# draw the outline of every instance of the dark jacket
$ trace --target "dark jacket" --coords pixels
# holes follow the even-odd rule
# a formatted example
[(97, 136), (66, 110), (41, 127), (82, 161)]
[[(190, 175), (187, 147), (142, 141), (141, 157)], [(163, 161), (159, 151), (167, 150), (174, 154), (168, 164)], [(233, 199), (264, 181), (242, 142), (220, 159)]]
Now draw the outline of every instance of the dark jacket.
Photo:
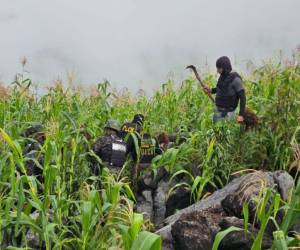
[(216, 68), (222, 68), (223, 71), (218, 80), (216, 88), (212, 89), (212, 93), (216, 95), (216, 105), (218, 109), (224, 110), (230, 112), (234, 111), (237, 107), (240, 100), (240, 110), (239, 115), (244, 115), (246, 103), (246, 98), (242, 80), (239, 74), (235, 72), (232, 72), (232, 68), (231, 63), (228, 57), (224, 56), (218, 59), (216, 63)]

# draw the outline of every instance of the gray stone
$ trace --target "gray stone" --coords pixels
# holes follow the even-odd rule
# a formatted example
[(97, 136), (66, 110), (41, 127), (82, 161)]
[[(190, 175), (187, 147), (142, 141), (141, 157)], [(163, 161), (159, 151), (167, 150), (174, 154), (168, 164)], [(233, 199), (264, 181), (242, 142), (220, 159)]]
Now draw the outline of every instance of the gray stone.
[(264, 187), (268, 187), (272, 188), (275, 187), (275, 183), (273, 179), (273, 175), (270, 173), (266, 173), (259, 171), (253, 173), (247, 174), (243, 180), (235, 191), (227, 195), (221, 203), (223, 208), (229, 216), (235, 216), (239, 218), (243, 218), (243, 205), (248, 202), (249, 216), (249, 222), (253, 222), (255, 217), (256, 211), (257, 201), (260, 195), (261, 191)]
[(26, 234), (26, 239), (28, 246), (29, 247), (33, 249), (39, 249), (41, 245), (41, 242), (38, 234), (36, 234), (30, 229), (29, 229)]
[(171, 225), (168, 225), (155, 232), (160, 235), (163, 240), (162, 250), (174, 250), (173, 242), (173, 238), (171, 232)]
[[(44, 244), (44, 243), (40, 238), (38, 234), (36, 233), (31, 229), (29, 229), (26, 234), (26, 239), (28, 246), (29, 247), (33, 249), (41, 249), (41, 246), (45, 245)], [(30, 216), (33, 220), (37, 220), (39, 216), (39, 212), (38, 211), (34, 211), (34, 212), (30, 214)], [(49, 209), (48, 211), (47, 209), (46, 215), (49, 219), (50, 221), (53, 215), (53, 210)]]
[(154, 208), (154, 223), (158, 229), (159, 228), (160, 228), (165, 218), (166, 210), (166, 199), (169, 189), (169, 182), (163, 180), (159, 182), (158, 187), (154, 192), (153, 196), (154, 204), (153, 210)]
[(284, 171), (275, 171), (273, 175), (274, 180), (278, 187), (278, 190), (282, 198), (286, 201), (288, 200), (289, 194), (294, 185), (294, 181), (291, 175)]
[(153, 206), (152, 191), (146, 190), (142, 192), (142, 194), (137, 196), (137, 202), (136, 209), (138, 213), (142, 213), (144, 215), (145, 219), (153, 220)]
[[(274, 173), (268, 172), (257, 171), (246, 175), (244, 179), (240, 184), (237, 190), (232, 193), (227, 195), (221, 203), (224, 210), (231, 216), (235, 216), (239, 218), (243, 218), (243, 205), (248, 202), (249, 216), (249, 220), (251, 223), (255, 220), (258, 199), (260, 198), (261, 192), (266, 187), (270, 188), (274, 190), (274, 192), (279, 191), (287, 198), (289, 191), (293, 185), (293, 180), (288, 178), (293, 178), (286, 172), (278, 171)], [(281, 186), (279, 190), (279, 182)], [(267, 208), (269, 205), (267, 203)]]

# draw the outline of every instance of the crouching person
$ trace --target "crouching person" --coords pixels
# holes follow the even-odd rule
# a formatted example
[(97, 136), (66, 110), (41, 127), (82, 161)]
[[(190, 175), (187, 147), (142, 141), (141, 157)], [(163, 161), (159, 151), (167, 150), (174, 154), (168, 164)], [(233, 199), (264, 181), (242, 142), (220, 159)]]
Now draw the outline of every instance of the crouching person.
[[(102, 137), (98, 138), (94, 145), (93, 145), (92, 149), (96, 155), (100, 158), (104, 165), (104, 166), (108, 167), (111, 172), (115, 173), (119, 173), (123, 166), (126, 161), (126, 151), (127, 153), (126, 143), (118, 136), (120, 128), (118, 122), (114, 120), (109, 120), (106, 125), (104, 129), (105, 129), (105, 133)], [(93, 167), (92, 171), (94, 175), (99, 175), (101, 168), (98, 164), (93, 164)]]

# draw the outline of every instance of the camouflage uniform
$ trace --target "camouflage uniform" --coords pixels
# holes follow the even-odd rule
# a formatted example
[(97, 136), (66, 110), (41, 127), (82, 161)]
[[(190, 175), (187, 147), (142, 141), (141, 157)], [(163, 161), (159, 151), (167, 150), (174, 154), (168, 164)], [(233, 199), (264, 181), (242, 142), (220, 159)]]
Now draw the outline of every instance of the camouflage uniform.
[(148, 133), (144, 133), (141, 137), (141, 141), (140, 150), (141, 151), (140, 162), (141, 165), (149, 166), (150, 165), (153, 158), (158, 155), (163, 153), (163, 152), (159, 145), (158, 141), (149, 134)]

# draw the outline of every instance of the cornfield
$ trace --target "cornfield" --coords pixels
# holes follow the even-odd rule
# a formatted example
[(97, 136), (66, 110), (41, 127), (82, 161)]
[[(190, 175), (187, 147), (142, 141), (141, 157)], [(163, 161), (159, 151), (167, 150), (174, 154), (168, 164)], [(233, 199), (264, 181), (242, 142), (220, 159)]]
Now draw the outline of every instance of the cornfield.
[[(134, 210), (135, 199), (129, 175), (115, 176), (106, 169), (101, 176), (91, 176), (89, 157), (92, 153), (91, 146), (103, 132), (103, 127), (107, 120), (113, 118), (121, 123), (131, 119), (135, 113), (146, 114), (145, 130), (155, 136), (162, 132), (175, 133), (186, 138), (186, 142), (168, 150), (153, 160), (151, 170), (164, 165), (173, 176), (180, 174), (189, 175), (189, 182), (184, 184), (191, 188), (193, 202), (199, 201), (211, 191), (221, 188), (229, 182), (233, 173), (251, 170), (282, 170), (291, 171), (299, 168), (299, 151), (300, 135), (299, 131), (300, 117), (300, 67), (295, 58), (291, 63), (269, 62), (254, 70), (244, 81), (247, 92), (247, 105), (258, 115), (260, 123), (256, 129), (245, 131), (240, 125), (230, 122), (212, 123), (213, 106), (192, 77), (186, 80), (178, 87), (171, 81), (166, 83), (150, 97), (143, 94), (119, 93), (112, 91), (109, 82), (99, 83), (93, 95), (83, 96), (79, 90), (64, 88), (60, 83), (51, 88), (45, 95), (38, 97), (32, 92), (30, 79), (21, 73), (9, 88), (0, 87), (0, 126), (1, 130), (0, 143), (0, 249), (28, 249), (28, 234), (34, 235), (39, 239), (40, 249), (161, 249), (161, 238), (152, 231), (152, 225)], [(46, 131), (46, 140), (41, 150), (44, 156), (43, 167), (43, 182), (34, 176), (28, 175), (26, 165), (29, 159), (23, 154), (25, 142), (21, 135), (24, 130), (34, 122), (42, 123)], [(214, 86), (217, 78), (214, 74), (207, 73), (203, 81)], [(294, 198), (293, 208), (299, 210), (299, 199)], [(130, 164), (126, 164), (123, 168), (130, 168)]]

